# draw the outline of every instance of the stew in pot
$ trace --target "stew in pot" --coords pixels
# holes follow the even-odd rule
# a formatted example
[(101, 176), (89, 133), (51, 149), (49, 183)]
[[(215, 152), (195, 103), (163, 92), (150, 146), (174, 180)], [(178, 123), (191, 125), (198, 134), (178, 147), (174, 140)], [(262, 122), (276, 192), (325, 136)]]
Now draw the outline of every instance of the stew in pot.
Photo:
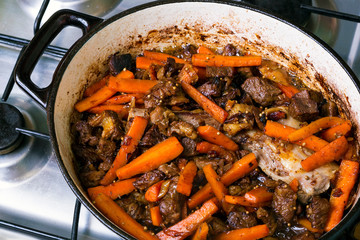
[(237, 239), (242, 236), (248, 239), (317, 239), (338, 224), (353, 201), (359, 168), (357, 148), (353, 138), (351, 122), (342, 114), (341, 107), (324, 97), (322, 93), (306, 87), (299, 78), (275, 62), (251, 55), (229, 44), (221, 49), (190, 45), (161, 51), (145, 51), (139, 56), (115, 53), (109, 57), (109, 72), (104, 78), (86, 88), (82, 98), (74, 107), (82, 116), (73, 126), (75, 140), (73, 147), (78, 175), (90, 198), (101, 212), (121, 228), (139, 239), (184, 239), (190, 236), (194, 239)]

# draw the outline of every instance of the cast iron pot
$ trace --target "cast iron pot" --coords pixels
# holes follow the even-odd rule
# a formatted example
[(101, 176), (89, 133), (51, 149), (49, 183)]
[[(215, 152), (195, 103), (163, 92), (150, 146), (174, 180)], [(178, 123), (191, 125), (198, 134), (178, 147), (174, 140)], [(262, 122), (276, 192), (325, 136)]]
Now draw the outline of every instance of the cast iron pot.
[[(358, 127), (360, 123), (359, 82), (349, 67), (341, 60), (339, 56), (324, 43), (310, 33), (278, 17), (246, 5), (228, 1), (168, 1), (146, 4), (121, 13), (105, 21), (94, 17), (66, 10), (55, 13), (43, 26), (23, 53), (16, 67), (16, 82), (47, 110), (48, 122), (52, 145), (56, 153), (58, 162), (65, 179), (79, 200), (104, 224), (122, 237), (133, 238), (116, 226), (94, 207), (80, 183), (73, 164), (74, 156), (71, 149), (72, 137), (69, 127), (78, 115), (73, 109), (74, 104), (82, 97), (85, 87), (104, 76), (107, 69), (107, 57), (115, 52), (137, 54), (146, 49), (161, 49), (171, 46), (179, 46), (185, 44), (224, 46), (229, 43), (239, 46), (249, 52), (275, 61), (285, 66), (302, 78), (306, 85), (323, 92), (325, 96), (343, 107), (345, 113), (351, 120), (356, 129), (355, 138), (359, 139)], [(38, 88), (31, 80), (30, 76), (41, 54), (51, 41), (64, 27), (70, 25), (83, 29), (84, 35), (68, 52), (57, 67), (51, 85), (45, 88)], [(359, 213), (359, 188), (357, 188), (356, 200), (351, 209), (334, 229), (323, 235), (323, 239), (339, 237), (344, 229), (353, 223)]]

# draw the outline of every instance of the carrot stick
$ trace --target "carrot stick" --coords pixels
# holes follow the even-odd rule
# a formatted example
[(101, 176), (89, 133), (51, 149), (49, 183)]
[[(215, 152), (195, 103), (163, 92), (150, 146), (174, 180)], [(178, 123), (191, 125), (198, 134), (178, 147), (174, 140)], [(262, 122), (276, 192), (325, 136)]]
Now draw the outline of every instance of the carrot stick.
[(320, 134), (321, 137), (327, 141), (331, 142), (332, 141), (341, 136), (345, 136), (351, 129), (351, 122), (348, 120), (346, 120), (346, 121), (339, 125), (338, 125), (326, 130)]
[(149, 187), (145, 193), (145, 199), (150, 202), (155, 202), (160, 200), (160, 198), (158, 196), (162, 185), (165, 180), (162, 180), (158, 182)]
[(221, 146), (228, 150), (235, 151), (239, 149), (238, 145), (228, 137), (215, 128), (211, 126), (199, 126), (197, 130), (200, 136), (201, 137), (206, 140), (210, 142)]
[(346, 153), (348, 148), (348, 143), (345, 137), (343, 136), (339, 138), (330, 143), (320, 150), (311, 155), (301, 162), (302, 168), (306, 171), (311, 171), (323, 165), (332, 161), (340, 159), (340, 157)]
[(298, 179), (294, 178), (289, 184), (290, 188), (295, 192), (296, 192), (298, 191), (299, 183)]
[(90, 197), (90, 199), (94, 200), (98, 194), (102, 193), (108, 196), (113, 200), (121, 196), (129, 193), (136, 189), (133, 185), (133, 183), (136, 179), (137, 178), (132, 178), (130, 179), (129, 179), (112, 183), (106, 186), (99, 186), (88, 188), (87, 191)]
[(160, 226), (163, 221), (160, 210), (160, 207), (158, 206), (154, 206), (156, 207), (151, 207), (150, 210), (150, 217), (151, 215), (152, 224), (155, 226)]
[(164, 239), (169, 240), (177, 240), (184, 239), (192, 234), (198, 227), (215, 213), (219, 210), (217, 206), (211, 199), (202, 205), (200, 209), (197, 210), (181, 221), (170, 227), (160, 232), (156, 235), (160, 240)]
[(84, 92), (83, 97), (88, 97), (92, 95), (97, 91), (103, 87), (106, 86), (108, 80), (110, 76), (108, 75), (106, 76), (99, 81), (98, 81), (94, 83), (88, 87), (86, 89)]
[(183, 68), (181, 70), (178, 76), (179, 77), (179, 81), (188, 83), (189, 84), (193, 84), (197, 82), (199, 77), (198, 78), (197, 72), (194, 67), (190, 64), (185, 64)]
[(336, 187), (332, 191), (330, 198), (330, 209), (328, 217), (328, 220), (324, 229), (325, 231), (329, 231), (335, 227), (341, 220), (351, 191), (355, 184), (356, 183), (359, 171), (359, 163), (354, 161), (347, 160), (343, 160), (340, 165), (339, 171), (339, 175), (336, 183)]
[(222, 233), (214, 237), (215, 240), (231, 240), (236, 239), (247, 240), (251, 240), (260, 239), (265, 237), (269, 235), (269, 229), (266, 224), (262, 224), (264, 225), (258, 225), (253, 227), (247, 228), (238, 229)]
[(115, 90), (111, 89), (107, 86), (104, 86), (104, 87), (95, 92), (94, 94), (88, 97), (83, 99), (75, 104), (75, 109), (79, 112), (83, 112), (88, 110), (104, 102), (109, 98), (115, 94), (116, 92)]
[(204, 165), (203, 169), (205, 176), (207, 180), (211, 187), (212, 191), (219, 201), (220, 203), (223, 202), (224, 198), (227, 193), (227, 190), (223, 183), (221, 182), (219, 177), (213, 168), (211, 164), (209, 164), (205, 166)]
[[(289, 134), (290, 134), (296, 131), (296, 129), (270, 120), (268, 120), (265, 125), (264, 132), (265, 134), (271, 137), (279, 138), (286, 141), (290, 141), (288, 139)], [(328, 142), (324, 140), (313, 135), (310, 136), (305, 138), (301, 140), (293, 142), (295, 144), (305, 147), (314, 151), (318, 151), (324, 147), (328, 144)]]
[(129, 215), (117, 204), (109, 197), (102, 193), (96, 196), (94, 201), (94, 205), (109, 219), (120, 228), (132, 235), (137, 239), (142, 240), (157, 240), (157, 238), (144, 230), (144, 226), (143, 226), (135, 220)]
[(161, 66), (165, 65), (165, 63), (154, 59), (152, 59), (145, 57), (140, 57), (140, 56), (136, 58), (136, 68), (141, 69), (149, 69), (151, 65), (161, 65)]
[(212, 101), (202, 94), (195, 88), (189, 84), (185, 82), (181, 82), (182, 87), (185, 92), (193, 99), (208, 113), (215, 119), (220, 123), (224, 123), (228, 115), (228, 112), (227, 112)]
[(99, 183), (103, 185), (107, 185), (114, 181), (116, 177), (116, 170), (125, 165), (127, 162), (128, 155), (132, 154), (135, 150), (147, 126), (148, 120), (144, 118), (139, 116), (135, 116), (127, 133), (124, 138), (126, 141), (126, 145), (124, 141), (110, 169)]
[(144, 52), (144, 56), (148, 58), (153, 59), (164, 62), (168, 61), (167, 60), (167, 58), (172, 58), (174, 59), (176, 63), (185, 63), (187, 62), (183, 59), (181, 59), (171, 55), (159, 52), (147, 51), (146, 49)]
[(262, 58), (259, 56), (224, 56), (220, 55), (198, 54), (193, 54), (192, 57), (192, 64), (195, 66), (204, 67), (209, 66), (224, 67), (222, 66), (233, 67), (257, 66), (261, 65)]
[(260, 187), (253, 189), (245, 194), (244, 196), (247, 201), (254, 203), (261, 203), (269, 201), (271, 201), (273, 197), (273, 194), (270, 192), (268, 192), (266, 187)]
[[(232, 167), (226, 172), (221, 176), (220, 181), (226, 186), (228, 186), (239, 179), (243, 177), (250, 172), (255, 169), (258, 165), (255, 155), (252, 152), (234, 163)], [(209, 199), (213, 196), (212, 190), (209, 183), (207, 184), (197, 192), (191, 196), (187, 203), (189, 208), (192, 209), (199, 205), (203, 202)]]
[(287, 86), (280, 83), (277, 83), (277, 87), (284, 93), (286, 97), (291, 98), (292, 98), (292, 96), (299, 92), (300, 92), (296, 87), (289, 85)]
[(207, 238), (207, 237), (209, 230), (208, 224), (205, 222), (203, 223), (202, 223), (196, 231), (194, 235), (192, 236), (191, 240), (206, 240)]
[(308, 219), (304, 218), (300, 218), (299, 220), (298, 218), (298, 223), (300, 224), (304, 227), (311, 232), (316, 233), (322, 233), (323, 231), (324, 230), (320, 229), (313, 228), (311, 223)]
[(182, 146), (176, 137), (171, 137), (156, 145), (149, 149), (141, 155), (126, 165), (120, 168), (116, 172), (117, 176), (120, 180), (122, 179), (126, 179), (138, 174), (147, 172), (157, 168), (161, 165), (165, 163), (174, 159), (180, 155), (183, 150)]
[(204, 153), (215, 152), (221, 156), (226, 155), (227, 153), (225, 149), (215, 144), (210, 143), (205, 141), (203, 141), (196, 144), (196, 151), (200, 153)]
[(197, 50), (197, 53), (202, 54), (207, 54), (214, 55), (215, 53), (211, 50), (208, 48), (204, 46), (199, 46)]
[(271, 205), (271, 202), (264, 202), (254, 203), (249, 201), (243, 196), (237, 196), (225, 195), (225, 199), (224, 197), (225, 202), (232, 204), (244, 206), (249, 207), (258, 207), (267, 206)]
[(142, 104), (144, 102), (143, 100), (144, 94), (138, 93), (134, 93), (132, 94), (124, 94), (115, 96), (110, 98), (103, 103), (105, 105), (109, 105), (122, 104), (131, 102), (132, 99), (135, 98), (136, 103)]
[(111, 89), (118, 92), (131, 93), (141, 93), (145, 94), (149, 92), (152, 87), (159, 83), (158, 81), (150, 80), (130, 79), (121, 78), (110, 76), (108, 84), (109, 89)]
[(301, 128), (292, 133), (288, 136), (289, 141), (293, 142), (296, 141), (301, 140), (312, 135), (313, 134), (327, 128), (333, 127), (340, 124), (344, 122), (344, 120), (338, 117), (326, 117), (318, 119), (312, 122), (308, 125)]
[(110, 110), (116, 112), (119, 116), (123, 117), (127, 115), (129, 111), (128, 108), (128, 106), (124, 105), (100, 105), (93, 107), (87, 110), (87, 112), (93, 113), (96, 114), (100, 114), (104, 111), (106, 110)]
[(196, 176), (197, 172), (197, 167), (194, 161), (189, 161), (185, 166), (180, 175), (177, 185), (176, 191), (187, 196), (189, 196), (191, 192), (193, 184), (194, 177)]

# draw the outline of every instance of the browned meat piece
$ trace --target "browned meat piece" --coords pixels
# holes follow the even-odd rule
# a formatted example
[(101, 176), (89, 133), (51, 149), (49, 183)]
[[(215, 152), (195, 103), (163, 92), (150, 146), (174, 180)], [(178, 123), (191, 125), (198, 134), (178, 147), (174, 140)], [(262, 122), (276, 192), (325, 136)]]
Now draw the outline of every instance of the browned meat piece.
[(153, 171), (148, 172), (140, 176), (137, 180), (133, 182), (134, 187), (140, 190), (144, 190), (157, 182), (163, 179), (165, 175), (161, 171), (157, 170), (153, 170)]
[(259, 181), (265, 186), (269, 188), (274, 189), (279, 185), (279, 182), (272, 179), (266, 175), (262, 173), (260, 173), (259, 175), (258, 173), (257, 180)]
[(229, 231), (229, 229), (227, 225), (219, 218), (215, 217), (212, 217), (210, 221), (208, 222), (209, 226), (209, 234), (210, 236), (214, 236), (223, 232)]
[(242, 178), (232, 185), (229, 186), (229, 194), (231, 195), (238, 196), (243, 195), (247, 192), (251, 190), (255, 187), (255, 185), (251, 180), (249, 177), (244, 177)]
[(79, 134), (78, 141), (80, 145), (83, 145), (87, 144), (91, 146), (94, 146), (98, 144), (99, 140), (100, 139), (96, 136), (93, 136), (92, 133), (93, 129), (87, 121), (79, 121), (75, 124), (75, 128), (76, 130)]
[(330, 210), (330, 204), (328, 200), (324, 198), (322, 198), (318, 196), (314, 196), (311, 201), (308, 205), (306, 209), (306, 214), (308, 219), (311, 223), (313, 228), (319, 229), (323, 229), (324, 228), (328, 218), (329, 208)]
[(174, 112), (177, 117), (181, 120), (191, 124), (196, 128), (203, 125), (208, 125), (212, 126), (217, 129), (220, 129), (221, 124), (205, 112), (201, 111), (177, 111), (179, 112)]
[(110, 73), (114, 76), (115, 76), (125, 69), (130, 70), (131, 72), (133, 64), (132, 56), (129, 54), (122, 54), (116, 53), (110, 56), (109, 65)]
[(120, 121), (118, 116), (117, 113), (107, 110), (100, 113), (102, 114), (97, 115), (93, 115), (88, 119), (89, 124), (93, 127), (102, 127), (103, 129), (101, 137), (105, 139), (118, 140), (125, 134), (121, 128), (121, 126)]
[(206, 77), (211, 78), (216, 78), (229, 77), (233, 77), (235, 73), (235, 68), (231, 67), (215, 67), (209, 66), (211, 67), (206, 67)]
[(171, 162), (173, 163), (167, 164), (163, 164), (157, 169), (160, 170), (166, 177), (167, 178), (171, 178), (180, 175), (180, 171), (178, 167), (175, 163)]
[(269, 230), (269, 235), (272, 235), (275, 231), (277, 227), (277, 225), (276, 220), (273, 213), (262, 207), (260, 207), (256, 212), (257, 218), (259, 219), (268, 226)]
[(157, 72), (157, 79), (162, 80), (167, 80), (165, 79), (170, 78), (175, 74), (176, 74), (182, 69), (183, 65), (184, 64), (180, 64), (176, 63), (174, 58), (167, 58), (166, 64), (162, 67), (161, 66)]
[(97, 165), (101, 160), (97, 154), (95, 149), (87, 146), (74, 144), (73, 143), (72, 148), (73, 150), (75, 155), (80, 162), (80, 165), (83, 166), (87, 166), (91, 164), (93, 164)]
[(139, 221), (145, 218), (145, 210), (144, 206), (143, 206), (133, 198), (131, 197), (126, 197), (128, 198), (123, 198), (119, 200), (116, 201), (118, 205), (124, 209), (132, 218)]
[(190, 64), (185, 64), (181, 70), (178, 76), (178, 78), (181, 82), (184, 78), (185, 79), (187, 83), (191, 84), (195, 84), (198, 80), (199, 76), (198, 78), (197, 72), (194, 67)]
[(103, 177), (105, 174), (105, 172), (101, 170), (100, 171), (94, 170), (89, 170), (91, 171), (81, 172), (80, 173), (80, 178), (82, 183), (85, 188), (94, 187), (100, 185), (100, 181)]
[(289, 114), (294, 118), (300, 121), (310, 121), (316, 119), (319, 115), (318, 105), (317, 102), (312, 99), (310, 94), (308, 90), (304, 90), (300, 92), (295, 94), (291, 99), (291, 101), (289, 107)]
[(238, 88), (234, 88), (230, 86), (226, 91), (227, 92), (222, 94), (224, 95), (220, 97), (215, 99), (215, 101), (220, 107), (225, 108), (226, 104), (229, 101), (227, 100), (232, 100), (237, 98), (237, 97), (241, 95), (240, 90)]
[(237, 54), (237, 50), (236, 47), (231, 44), (228, 44), (224, 47), (223, 52), (222, 54), (226, 56), (235, 56)]
[(181, 201), (182, 197), (181, 196), (176, 190), (178, 179), (178, 177), (176, 177), (171, 179), (171, 183), (169, 187), (168, 191), (165, 196), (161, 199), (159, 205), (161, 214), (162, 214), (163, 219), (163, 223), (166, 225), (172, 225), (179, 221), (180, 220), (181, 212), (181, 207), (183, 203)]
[(197, 156), (192, 159), (194, 160), (197, 167), (202, 170), (203, 167), (209, 164), (211, 164), (214, 170), (216, 170), (217, 174), (221, 176), (224, 172), (224, 160), (222, 159), (211, 159), (207, 156)]
[(194, 140), (197, 138), (197, 134), (196, 130), (192, 124), (182, 121), (173, 121), (168, 129), (168, 136), (173, 135), (171, 134), (175, 133), (182, 137), (187, 137)]
[(258, 77), (253, 77), (246, 79), (244, 83), (241, 86), (243, 90), (251, 96), (254, 101), (263, 106), (267, 106), (273, 103), (278, 97), (281, 93), (281, 90), (275, 86), (273, 84), (270, 80), (264, 79), (262, 79)]
[(149, 146), (147, 147), (153, 146), (160, 142), (161, 142), (166, 139), (166, 136), (160, 133), (159, 129), (157, 125), (152, 125), (145, 133), (142, 139), (139, 144), (141, 146)]
[(204, 95), (208, 97), (217, 97), (221, 96), (222, 92), (222, 88), (223, 82), (218, 79), (219, 78), (215, 78), (213, 79), (208, 81), (203, 84), (199, 87), (197, 89)]
[(321, 115), (324, 116), (338, 116), (338, 108), (335, 102), (331, 101), (326, 102), (323, 106), (322, 104), (321, 111)]
[(160, 132), (161, 133), (165, 135), (168, 135), (168, 129), (169, 125), (172, 121), (177, 120), (177, 116), (170, 110), (164, 107), (157, 106), (150, 114), (150, 122), (151, 124), (155, 124), (157, 125)]
[(116, 146), (115, 142), (101, 138), (98, 145), (97, 144), (96, 152), (99, 157), (104, 161), (111, 161), (114, 159), (116, 152)]
[(237, 229), (253, 227), (253, 226), (257, 225), (257, 222), (256, 217), (254, 213), (251, 213), (245, 210), (245, 208), (241, 207), (235, 207), (228, 215), (227, 219), (227, 223), (228, 223), (231, 229)]
[(276, 214), (277, 214), (283, 218), (286, 222), (291, 222), (294, 216), (296, 209), (296, 201), (297, 197), (296, 193), (292, 190), (288, 184), (284, 183), (283, 183), (276, 187), (273, 197), (272, 206)]
[(198, 152), (196, 150), (196, 142), (193, 140), (187, 137), (185, 137), (181, 139), (181, 143), (184, 148), (183, 152), (182, 152), (181, 156), (186, 157), (194, 156), (198, 154)]

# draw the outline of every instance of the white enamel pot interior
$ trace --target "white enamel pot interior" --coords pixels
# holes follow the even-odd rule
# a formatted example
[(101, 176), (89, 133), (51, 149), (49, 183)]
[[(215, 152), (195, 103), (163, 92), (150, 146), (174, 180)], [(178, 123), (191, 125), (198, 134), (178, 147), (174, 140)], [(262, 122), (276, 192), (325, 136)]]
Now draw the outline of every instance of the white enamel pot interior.
[[(115, 52), (137, 54), (146, 49), (161, 49), (185, 44), (206, 45), (222, 47), (229, 43), (244, 49), (252, 54), (259, 55), (278, 62), (287, 67), (302, 78), (308, 86), (321, 91), (328, 97), (344, 107), (344, 112), (351, 119), (356, 130), (360, 122), (360, 111), (358, 81), (354, 75), (337, 56), (334, 52), (310, 34), (287, 22), (264, 12), (245, 6), (229, 2), (219, 1), (205, 2), (187, 1), (181, 2), (157, 2), (138, 7), (122, 13), (102, 23), (81, 39), (62, 61), (54, 76), (54, 83), (48, 104), (49, 123), (52, 140), (62, 171), (70, 186), (80, 200), (95, 216), (112, 230), (126, 238), (130, 237), (107, 219), (94, 207), (81, 185), (74, 168), (74, 156), (71, 149), (72, 137), (70, 133), (70, 126), (76, 117), (73, 106), (81, 97), (85, 87), (102, 77), (108, 69), (106, 64), (109, 55)], [(357, 193), (356, 203), (338, 226), (323, 236), (322, 238), (337, 237), (341, 231), (357, 214), (359, 206)], [(358, 132), (355, 138), (360, 138)]]

